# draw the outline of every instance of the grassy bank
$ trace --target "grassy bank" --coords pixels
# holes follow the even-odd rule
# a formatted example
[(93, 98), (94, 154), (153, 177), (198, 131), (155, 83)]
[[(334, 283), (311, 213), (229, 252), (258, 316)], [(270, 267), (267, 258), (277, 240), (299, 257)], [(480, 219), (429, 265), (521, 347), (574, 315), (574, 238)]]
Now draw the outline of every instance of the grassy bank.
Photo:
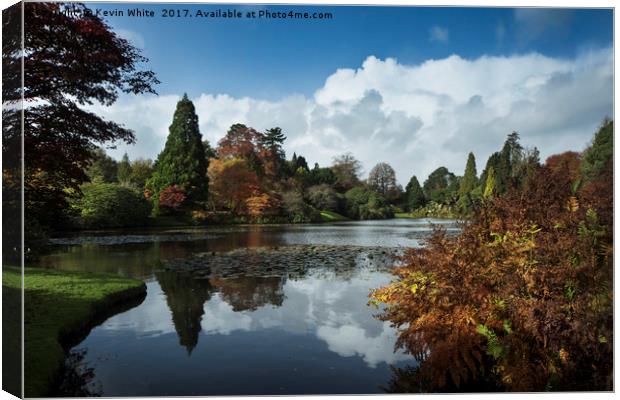
[[(117, 313), (133, 307), (142, 302), (146, 293), (146, 285), (141, 281), (122, 277), (87, 273), (69, 273), (44, 269), (26, 268), (25, 273), (25, 393), (26, 397), (39, 397), (49, 395), (62, 370), (66, 350), (84, 338), (92, 328), (111, 316)], [(20, 290), (20, 272), (17, 268), (3, 267), (3, 290)], [(20, 330), (18, 323), (9, 329)]]
[(417, 213), (395, 213), (393, 218), (403, 218), (416, 219), (425, 218), (446, 219), (455, 219), (459, 218), (458, 216), (454, 214), (448, 215), (440, 215), (442, 214), (436, 215), (429, 215)]
[[(278, 216), (264, 217), (258, 221), (254, 220), (250, 220), (244, 216), (234, 215), (226, 213), (210, 213), (208, 217), (194, 218), (188, 215), (182, 215), (170, 216), (172, 215), (154, 217), (149, 219), (149, 226), (154, 227), (168, 227), (191, 226), (228, 225), (251, 224), (259, 225), (282, 224), (295, 223), (282, 216)], [(323, 222), (328, 222), (349, 221), (350, 219), (340, 214), (330, 211), (320, 211), (320, 220), (314, 222), (310, 221), (304, 222), (297, 222), (296, 224)]]
[(332, 222), (345, 221), (349, 221), (350, 219), (340, 214), (334, 212), (328, 211), (322, 211), (320, 212), (323, 222)]
[(446, 219), (461, 219), (465, 217), (456, 213), (450, 212), (437, 213), (417, 212), (411, 212), (407, 213), (401, 212), (394, 214), (394, 218), (401, 218), (418, 219), (423, 218)]

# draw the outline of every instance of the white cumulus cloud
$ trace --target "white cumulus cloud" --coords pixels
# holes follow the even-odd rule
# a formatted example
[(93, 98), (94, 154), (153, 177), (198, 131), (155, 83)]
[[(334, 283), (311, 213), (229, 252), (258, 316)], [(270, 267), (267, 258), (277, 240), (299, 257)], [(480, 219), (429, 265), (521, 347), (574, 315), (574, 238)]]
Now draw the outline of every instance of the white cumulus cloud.
[[(330, 165), (334, 156), (349, 151), (362, 161), (366, 174), (377, 162), (388, 162), (395, 168), (400, 183), (405, 185), (413, 173), (422, 181), (437, 167), (444, 166), (462, 175), (469, 150), (474, 152), (480, 173), (489, 155), (500, 148), (507, 134), (513, 131), (520, 132), (522, 144), (540, 148), (542, 158), (561, 151), (583, 149), (604, 117), (612, 116), (613, 86), (613, 52), (608, 48), (581, 54), (573, 59), (554, 58), (534, 53), (508, 56), (483, 56), (476, 59), (465, 59), (457, 55), (413, 65), (405, 65), (392, 58), (382, 60), (370, 55), (358, 69), (337, 69), (312, 96), (294, 95), (271, 101), (254, 98), (205, 93), (193, 99), (199, 116), (201, 132), (214, 146), (233, 123), (244, 123), (261, 131), (279, 125), (288, 137), (284, 147), (289, 157), (295, 152), (304, 155), (310, 163), (317, 162), (324, 166)], [(102, 116), (122, 123), (136, 132), (137, 142), (134, 146), (119, 145), (112, 153), (118, 159), (126, 150), (131, 157), (155, 157), (163, 147), (178, 95), (124, 97), (110, 107), (92, 107)]]

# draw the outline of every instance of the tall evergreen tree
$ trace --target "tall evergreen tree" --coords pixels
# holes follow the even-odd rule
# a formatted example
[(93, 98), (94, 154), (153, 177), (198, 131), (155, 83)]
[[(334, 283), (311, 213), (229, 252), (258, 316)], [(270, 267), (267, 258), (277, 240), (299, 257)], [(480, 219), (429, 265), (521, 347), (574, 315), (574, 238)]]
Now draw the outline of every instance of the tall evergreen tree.
[(131, 177), (131, 165), (127, 153), (125, 153), (122, 158), (118, 165), (117, 172), (118, 182), (125, 185), (129, 184)]
[(492, 196), (496, 190), (496, 185), (495, 174), (493, 166), (490, 166), (489, 170), (488, 171), (484, 189), (483, 196), (484, 198), (488, 198)]
[(485, 184), (488, 178), (488, 173), (491, 167), (494, 169), (494, 193), (499, 194), (504, 194), (509, 188), (519, 184), (518, 170), (517, 166), (522, 163), (524, 155), (524, 150), (519, 141), (519, 136), (517, 132), (512, 132), (507, 138), (501, 150), (492, 154), (489, 158), (486, 166), (481, 176), (481, 184)]
[(283, 144), (287, 137), (282, 132), (281, 128), (276, 127), (267, 130), (261, 137), (260, 140), (262, 147), (266, 153), (266, 160), (272, 170), (273, 174), (279, 177), (284, 176), (286, 165), (285, 153), (283, 148)]
[(185, 93), (183, 98), (178, 102), (172, 123), (169, 128), (169, 134), (163, 151), (159, 154), (155, 163), (153, 175), (147, 182), (147, 189), (151, 191), (157, 205), (160, 192), (167, 187), (175, 185), (185, 192), (189, 204), (207, 200), (208, 192), (208, 179), (207, 175), (208, 161), (205, 156), (205, 151), (198, 125), (198, 120), (193, 103), (189, 99)]
[(309, 171), (309, 168), (306, 159), (302, 155), (298, 156), (294, 153), (292, 158), (289, 162), (289, 169), (292, 175), (294, 175), (300, 168)]
[(415, 210), (425, 205), (426, 199), (423, 191), (415, 174), (410, 180), (406, 187), (406, 194), (407, 206), (410, 211)]
[(459, 196), (464, 196), (472, 192), (477, 185), (477, 175), (475, 158), (474, 154), (470, 151), (468, 158), (465, 169), (464, 175), (462, 179), (459, 191)]
[(92, 158), (92, 162), (86, 171), (86, 174), (91, 182), (104, 183), (116, 183), (118, 174), (118, 163), (112, 157), (108, 156), (103, 148), (98, 148), (93, 151)]
[(605, 119), (595, 136), (592, 143), (582, 154), (581, 173), (584, 180), (590, 180), (601, 173), (609, 162), (613, 163), (613, 120)]
[(282, 133), (281, 128), (277, 127), (267, 130), (260, 139), (264, 148), (270, 151), (273, 155), (283, 159), (285, 158), (284, 151), (282, 146), (287, 137)]
[(205, 153), (205, 158), (208, 160), (212, 158), (216, 158), (217, 156), (215, 149), (211, 146), (209, 141), (206, 138), (203, 142), (204, 151)]

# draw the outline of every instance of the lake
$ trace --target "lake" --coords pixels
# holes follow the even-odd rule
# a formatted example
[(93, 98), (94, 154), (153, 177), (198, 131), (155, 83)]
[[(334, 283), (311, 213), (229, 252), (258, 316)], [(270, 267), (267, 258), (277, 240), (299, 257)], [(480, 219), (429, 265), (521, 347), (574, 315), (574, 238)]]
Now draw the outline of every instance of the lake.
[(392, 254), (408, 247), (418, 247), (431, 231), (431, 224), (441, 224), (451, 231), (457, 231), (453, 221), (425, 219), (394, 219), (312, 225), (280, 225), (185, 228), (80, 233), (52, 239), (53, 252), (41, 260), (43, 266), (65, 270), (106, 272), (143, 279), (147, 285), (147, 297), (139, 306), (110, 318), (92, 330), (85, 340), (71, 350), (69, 359), (82, 374), (88, 372), (89, 378), (82, 383), (88, 394), (108, 396), (344, 394), (382, 393), (393, 387), (397, 369), (415, 365), (413, 358), (401, 351), (393, 351), (397, 333), (389, 324), (373, 317), (379, 310), (367, 305), (369, 290), (387, 284), (391, 279)]

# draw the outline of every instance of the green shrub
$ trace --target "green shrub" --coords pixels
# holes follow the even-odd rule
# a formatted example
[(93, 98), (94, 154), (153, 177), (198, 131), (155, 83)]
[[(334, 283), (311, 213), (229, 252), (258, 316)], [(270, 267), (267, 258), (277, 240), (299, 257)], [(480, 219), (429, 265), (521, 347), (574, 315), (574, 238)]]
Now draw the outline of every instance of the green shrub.
[(336, 192), (333, 188), (326, 184), (319, 184), (311, 187), (307, 189), (307, 198), (311, 205), (320, 210), (326, 210), (334, 212), (338, 210), (339, 200)]
[(346, 213), (348, 217), (355, 219), (383, 219), (392, 218), (394, 214), (392, 209), (387, 203), (384, 197), (378, 193), (364, 187), (360, 186), (351, 189), (345, 193), (346, 205)]
[(322, 221), (320, 212), (310, 205), (305, 202), (301, 194), (296, 191), (289, 191), (282, 194), (283, 207), (289, 222), (295, 223), (316, 222)]
[(457, 218), (460, 214), (451, 206), (431, 201), (425, 206), (412, 211), (409, 215), (414, 218)]
[(80, 216), (80, 223), (83, 227), (90, 228), (110, 228), (134, 226), (138, 226), (146, 224), (151, 211), (149, 202), (139, 193), (129, 188), (121, 186), (117, 184), (101, 183), (91, 183), (82, 186), (83, 197), (77, 200), (74, 205)]

